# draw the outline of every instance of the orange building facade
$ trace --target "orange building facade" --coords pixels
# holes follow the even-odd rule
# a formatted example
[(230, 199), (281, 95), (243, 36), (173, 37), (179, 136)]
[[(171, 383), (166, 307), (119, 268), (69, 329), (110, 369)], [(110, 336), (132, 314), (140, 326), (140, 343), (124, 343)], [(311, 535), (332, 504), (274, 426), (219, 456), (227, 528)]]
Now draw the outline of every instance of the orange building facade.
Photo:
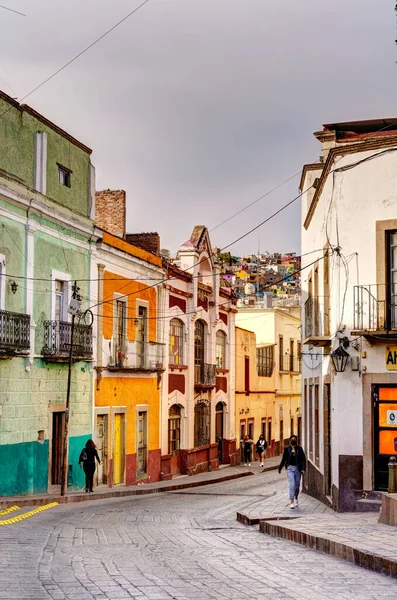
[(96, 335), (96, 347), (94, 427), (94, 438), (101, 460), (96, 475), (98, 485), (116, 486), (159, 481), (161, 468), (160, 435), (160, 393), (163, 370), (164, 345), (159, 341), (161, 337), (161, 321), (158, 317), (161, 301), (162, 286), (157, 283), (162, 281), (164, 274), (160, 257), (128, 242), (125, 235), (121, 237), (102, 231), (100, 240), (93, 254), (93, 272), (97, 273), (96, 296), (94, 300), (97, 326)]

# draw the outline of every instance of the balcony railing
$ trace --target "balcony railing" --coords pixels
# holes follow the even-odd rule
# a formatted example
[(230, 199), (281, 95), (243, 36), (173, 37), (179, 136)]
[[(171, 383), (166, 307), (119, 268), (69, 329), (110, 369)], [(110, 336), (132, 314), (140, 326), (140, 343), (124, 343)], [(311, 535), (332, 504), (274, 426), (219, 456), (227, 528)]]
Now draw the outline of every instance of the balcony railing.
[[(44, 356), (56, 358), (64, 358), (69, 357), (71, 340), (71, 322), (56, 321), (44, 321), (44, 345), (42, 352)], [(93, 353), (92, 340), (92, 327), (87, 325), (75, 324), (74, 328), (73, 343), (73, 358), (91, 358)]]
[(164, 358), (165, 344), (154, 342), (142, 343), (140, 342), (136, 344), (135, 349), (130, 351), (126, 347), (122, 351), (116, 349), (114, 362), (108, 364), (109, 368), (118, 369), (126, 369), (148, 371), (159, 371), (164, 369)]
[(368, 285), (355, 286), (353, 291), (354, 297), (354, 331), (383, 332), (397, 332), (397, 284), (374, 284)]
[(211, 387), (215, 387), (216, 383), (216, 365), (212, 364), (201, 363), (203, 364), (195, 364), (195, 384), (198, 385)]
[(299, 373), (301, 372), (301, 357), (294, 355), (287, 355), (280, 357), (280, 371), (286, 372)]
[(0, 310), (0, 352), (4, 354), (5, 352), (18, 353), (27, 353), (30, 348), (30, 316), (23, 314)]

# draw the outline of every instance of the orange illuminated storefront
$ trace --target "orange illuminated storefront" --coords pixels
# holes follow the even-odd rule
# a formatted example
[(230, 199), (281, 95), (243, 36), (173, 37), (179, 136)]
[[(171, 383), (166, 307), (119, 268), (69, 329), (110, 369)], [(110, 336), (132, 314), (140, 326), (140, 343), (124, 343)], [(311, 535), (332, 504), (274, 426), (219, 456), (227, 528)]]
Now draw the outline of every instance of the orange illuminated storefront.
[(113, 486), (159, 481), (160, 477), (160, 390), (163, 371), (164, 345), (159, 340), (161, 332), (158, 322), (161, 286), (155, 282), (161, 282), (164, 276), (161, 258), (104, 231), (101, 242), (97, 247), (95, 256), (98, 275), (97, 356), (95, 394), (94, 437), (102, 463), (97, 472), (98, 484)]
[(383, 490), (387, 489), (388, 479), (388, 464), (390, 456), (397, 455), (397, 386), (376, 386), (374, 390), (374, 461), (375, 489)]

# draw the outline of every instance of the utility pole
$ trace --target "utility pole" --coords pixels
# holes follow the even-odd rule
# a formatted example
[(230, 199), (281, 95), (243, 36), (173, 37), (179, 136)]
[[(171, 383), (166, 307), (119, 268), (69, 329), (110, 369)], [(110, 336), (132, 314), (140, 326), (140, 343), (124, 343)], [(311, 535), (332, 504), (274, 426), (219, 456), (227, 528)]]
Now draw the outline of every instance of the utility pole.
[(68, 455), (68, 443), (69, 421), (71, 387), (71, 381), (73, 358), (73, 347), (74, 339), (75, 317), (80, 311), (80, 303), (81, 299), (78, 293), (80, 289), (75, 281), (72, 287), (73, 293), (69, 304), (68, 313), (72, 315), (70, 340), (69, 359), (68, 369), (67, 392), (65, 414), (65, 419), (63, 445), (62, 464), (61, 491), (61, 496), (65, 495), (67, 488)]

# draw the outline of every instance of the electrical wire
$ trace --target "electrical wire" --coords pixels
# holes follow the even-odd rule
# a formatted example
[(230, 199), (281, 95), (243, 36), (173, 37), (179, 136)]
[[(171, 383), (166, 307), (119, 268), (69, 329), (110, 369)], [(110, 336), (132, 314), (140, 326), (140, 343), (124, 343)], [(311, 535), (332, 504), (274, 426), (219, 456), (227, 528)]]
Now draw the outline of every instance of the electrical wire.
[[(55, 77), (79, 58), (88, 51), (99, 42), (107, 36), (128, 19), (150, 1), (148, 0), (144, 0), (140, 5), (130, 12), (124, 17), (109, 29), (106, 31), (81, 51), (57, 70), (52, 74), (45, 79), (39, 84), (34, 88), (17, 101), (21, 102), (30, 96), (38, 90)], [(14, 107), (10, 105), (10, 107), (0, 114), (0, 118), (1, 117)]]
[(16, 10), (15, 10), (3, 5), (0, 5), (0, 8), (4, 9), (11, 12), (21, 16), (26, 17), (26, 14), (23, 13)]

